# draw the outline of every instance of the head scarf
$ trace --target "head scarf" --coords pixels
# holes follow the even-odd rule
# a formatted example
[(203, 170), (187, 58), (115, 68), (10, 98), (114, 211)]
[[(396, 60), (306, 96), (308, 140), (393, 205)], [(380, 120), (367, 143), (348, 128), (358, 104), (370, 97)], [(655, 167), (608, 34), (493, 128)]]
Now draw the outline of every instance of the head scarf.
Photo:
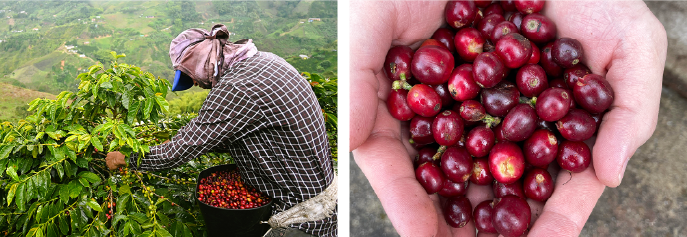
[(171, 42), (169, 54), (175, 70), (179, 70), (192, 78), (202, 88), (211, 88), (217, 84), (218, 80), (226, 70), (235, 64), (235, 63), (255, 55), (258, 51), (251, 39), (245, 40), (241, 40), (242, 44), (235, 44), (228, 41), (229, 37), (229, 33), (226, 27), (222, 24), (215, 24), (209, 32), (203, 29), (193, 28), (182, 32)]

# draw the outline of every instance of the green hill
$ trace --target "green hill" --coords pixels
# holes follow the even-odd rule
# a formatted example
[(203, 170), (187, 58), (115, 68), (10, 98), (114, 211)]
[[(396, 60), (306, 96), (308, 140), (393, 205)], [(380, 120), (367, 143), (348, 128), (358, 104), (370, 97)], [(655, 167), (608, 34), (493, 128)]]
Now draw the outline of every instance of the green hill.
[(18, 87), (4, 83), (0, 83), (0, 121), (14, 121), (27, 116), (28, 112), (26, 112), (29, 102), (37, 98), (42, 98), (55, 99), (56, 95), (51, 94)]

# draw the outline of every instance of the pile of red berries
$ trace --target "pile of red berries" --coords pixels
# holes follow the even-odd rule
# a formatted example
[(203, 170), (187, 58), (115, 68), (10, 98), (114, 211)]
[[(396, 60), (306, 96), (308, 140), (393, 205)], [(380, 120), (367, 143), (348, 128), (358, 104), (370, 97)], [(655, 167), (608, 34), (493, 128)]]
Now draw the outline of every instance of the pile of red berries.
[[(584, 56), (583, 48), (579, 40), (568, 38), (556, 39), (556, 24), (540, 13), (544, 6), (544, 1), (513, 0), (496, 2), (476, 1), (448, 1), (445, 10), (445, 18), (452, 29), (440, 28), (415, 51), (407, 46), (396, 46), (389, 49), (384, 66), (385, 75), (394, 83), (386, 104), (392, 116), (402, 121), (409, 121), (410, 143), (419, 150), (415, 162), (417, 179), (429, 194), (438, 193), (441, 197), (445, 220), (453, 227), (460, 228), (474, 218), (477, 228), (480, 232), (499, 233), (505, 236), (520, 236), (528, 229), (532, 217), (526, 198), (544, 202), (553, 194), (553, 180), (547, 169), (552, 161), (563, 169), (574, 173), (584, 171), (591, 163), (591, 150), (583, 141), (592, 137), (597, 131), (604, 113), (612, 105), (614, 94), (612, 88), (603, 76), (592, 74), (588, 67), (582, 64)], [(473, 212), (471, 203), (465, 196), (470, 182), (480, 186), (492, 184), (495, 198), (476, 205)]]
[(232, 209), (246, 209), (259, 207), (269, 203), (270, 198), (252, 187), (242, 182), (239, 173), (235, 170), (230, 171), (222, 171), (216, 172), (200, 180), (198, 188), (198, 200), (211, 206)]

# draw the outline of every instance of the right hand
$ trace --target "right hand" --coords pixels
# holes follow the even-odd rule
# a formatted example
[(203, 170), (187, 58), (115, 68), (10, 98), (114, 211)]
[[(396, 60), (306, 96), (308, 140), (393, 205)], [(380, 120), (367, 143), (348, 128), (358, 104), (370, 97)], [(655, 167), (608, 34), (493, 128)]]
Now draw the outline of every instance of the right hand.
[(106, 157), (106, 164), (109, 169), (112, 170), (116, 169), (120, 167), (124, 167), (127, 165), (125, 157), (122, 153), (118, 151), (113, 151), (115, 152), (109, 152)]

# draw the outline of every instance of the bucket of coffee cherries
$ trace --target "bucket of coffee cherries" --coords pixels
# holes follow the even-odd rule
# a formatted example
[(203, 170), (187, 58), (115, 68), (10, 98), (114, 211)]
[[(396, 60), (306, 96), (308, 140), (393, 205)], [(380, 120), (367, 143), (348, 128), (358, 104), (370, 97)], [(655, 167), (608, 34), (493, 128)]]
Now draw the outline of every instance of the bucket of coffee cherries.
[(199, 203), (201, 212), (206, 224), (208, 236), (261, 236), (269, 229), (269, 225), (259, 223), (262, 221), (267, 221), (272, 213), (272, 199), (249, 185), (243, 182), (235, 164), (228, 164), (209, 168), (203, 171), (199, 175), (195, 195)]
[[(507, 1), (449, 1), (445, 9), (445, 18), (449, 27), (439, 29), (416, 50), (404, 45), (394, 46), (388, 51), (383, 68), (387, 77), (392, 81), (392, 89), (386, 103), (392, 116), (407, 123), (411, 143), (419, 152), (414, 162), (417, 180), (429, 194), (437, 193), (441, 198), (443, 215), (449, 225), (460, 229), (473, 219), (479, 232), (498, 233), (504, 236), (522, 236), (530, 226), (532, 212), (526, 199), (544, 202), (554, 193), (554, 181), (547, 168), (551, 165), (572, 173), (582, 172), (591, 164), (591, 149), (584, 141), (591, 138), (597, 131), (605, 111), (610, 107), (614, 97), (613, 89), (603, 76), (592, 74), (589, 68), (583, 64), (584, 54), (582, 44), (575, 38), (556, 38), (556, 24), (539, 12), (544, 8), (544, 1), (512, 0)], [(494, 198), (473, 206), (465, 196), (471, 183), (475, 185), (492, 185)]]

